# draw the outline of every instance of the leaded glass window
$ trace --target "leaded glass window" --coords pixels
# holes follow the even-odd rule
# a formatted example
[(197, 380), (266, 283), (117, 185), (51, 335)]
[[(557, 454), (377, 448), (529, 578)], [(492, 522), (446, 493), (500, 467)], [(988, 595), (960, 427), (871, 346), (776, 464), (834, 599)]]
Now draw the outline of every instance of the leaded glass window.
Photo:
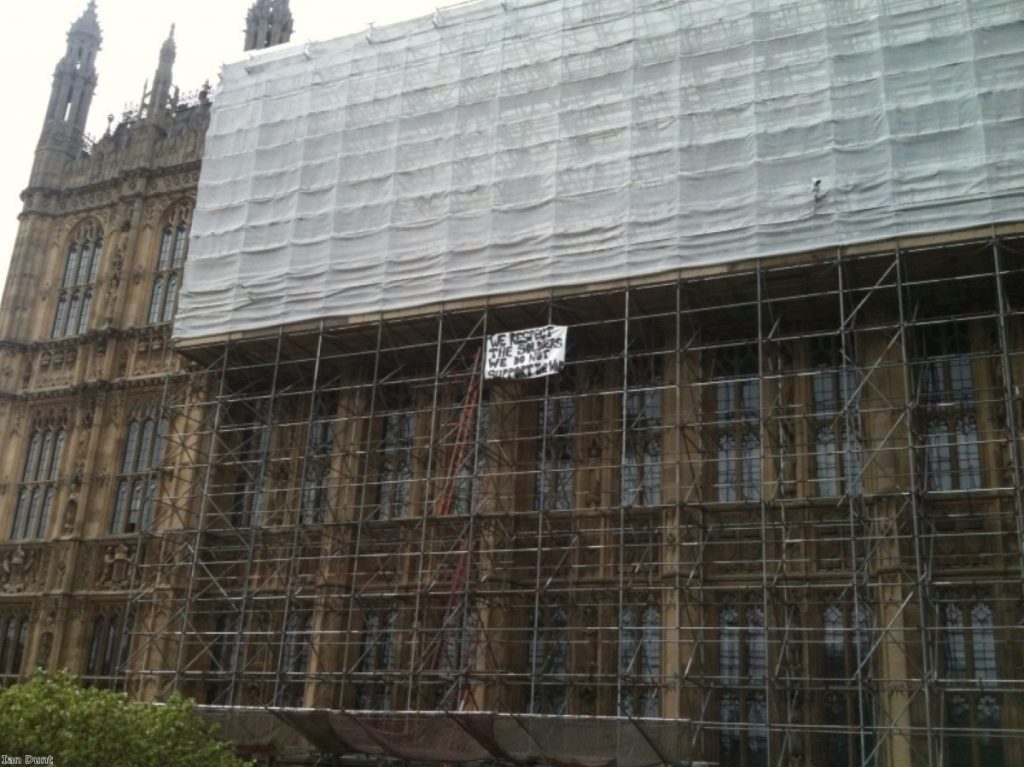
[(657, 368), (657, 357), (645, 357), (632, 362), (629, 369), (624, 405), (625, 441), (621, 474), (621, 501), (623, 506), (652, 506), (661, 504), (662, 463), (662, 425), (661, 378)]
[(484, 479), (488, 462), (487, 448), (490, 429), (490, 407), (486, 399), (481, 399), (462, 454), (462, 458), (455, 470), (454, 485), (451, 513), (457, 515), (469, 515), (483, 499)]
[(115, 687), (115, 681), (120, 667), (127, 663), (130, 644), (128, 638), (131, 634), (133, 620), (131, 614), (125, 622), (121, 613), (102, 611), (94, 617), (91, 626), (88, 652), (85, 661), (84, 680), (90, 684), (103, 687)]
[(93, 295), (93, 290), (102, 257), (103, 233), (96, 222), (90, 221), (78, 227), (72, 237), (66, 255), (65, 266), (57, 298), (57, 306), (50, 337), (59, 338), (81, 335), (87, 330)]
[(281, 678), (277, 696), (278, 704), (284, 706), (300, 705), (305, 687), (305, 676), (308, 671), (311, 647), (313, 639), (312, 626), (312, 613), (306, 609), (290, 613), (287, 619), (282, 639), (280, 664)]
[(538, 452), (535, 496), (537, 509), (566, 510), (574, 507), (575, 448), (573, 439), (576, 428), (576, 399), (570, 374), (563, 371), (563, 380), (556, 384), (551, 384), (552, 388), (559, 387), (545, 399), (538, 403), (537, 410), (541, 448)]
[(66, 434), (62, 428), (36, 428), (31, 433), (21, 478), (16, 495), (15, 510), (11, 531), (11, 540), (42, 538), (46, 535), (57, 493), (60, 461)]
[(531, 633), (529, 654), (531, 677), (529, 713), (564, 715), (568, 712), (569, 639), (568, 630), (568, 614), (564, 606), (556, 605), (538, 607)]
[(760, 419), (760, 387), (756, 349), (748, 345), (720, 349), (712, 363), (712, 384), (715, 437), (715, 469), (714, 498), (721, 502), (760, 501), (762, 485)]
[(111, 529), (112, 534), (131, 533), (152, 528), (159, 477), (158, 472), (162, 461), (163, 441), (166, 437), (167, 421), (154, 414), (148, 413), (131, 418), (125, 435), (119, 474), (117, 479)]
[(150, 299), (148, 314), (148, 324), (154, 324), (169, 322), (173, 319), (185, 260), (187, 255), (188, 235), (192, 210), (190, 204), (182, 204), (173, 209), (161, 233), (158, 257)]
[(0, 614), (0, 681), (14, 682), (19, 679), (25, 655), (27, 638), (30, 626), (29, 613), (18, 610), (10, 610)]
[(381, 436), (379, 446), (378, 500), (377, 517), (381, 519), (393, 519), (407, 516), (410, 512), (409, 508), (413, 474), (412, 460), (415, 419), (411, 393), (403, 391), (391, 394), (384, 404), (388, 409), (381, 418)]
[(872, 647), (873, 613), (865, 603), (859, 601), (855, 607), (848, 601), (836, 601), (827, 602), (822, 614), (823, 635), (822, 648), (822, 665), (824, 681), (823, 723), (836, 729), (819, 738), (819, 747), (827, 763), (839, 767), (851, 767), (855, 765), (874, 765), (877, 760), (874, 754), (874, 723), (870, 657)]
[(267, 467), (272, 433), (270, 400), (261, 396), (245, 405), (234, 429), (236, 444), (227, 459), (236, 469), (235, 488), (230, 517), (231, 524), (237, 527), (260, 526), (267, 511), (266, 506)]
[(988, 767), (1001, 767), (1005, 762), (1002, 739), (999, 732), (1002, 726), (1002, 695), (998, 692), (1000, 680), (996, 617), (992, 605), (986, 598), (962, 599), (951, 598), (939, 607), (943, 627), (942, 648), (943, 657), (941, 681), (945, 703), (945, 761), (950, 764), (979, 764)]
[(839, 341), (834, 335), (813, 339), (811, 352), (812, 374), (812, 418), (814, 461), (814, 484), (819, 497), (836, 497), (843, 494), (858, 495), (862, 492), (861, 467), (862, 445), (860, 419), (860, 390), (856, 368), (845, 354)]
[(306, 443), (307, 443), (300, 494), (300, 522), (305, 523), (322, 523), (327, 513), (329, 502), (329, 487), (332, 456), (334, 452), (334, 415), (337, 408), (337, 392), (319, 392), (313, 397), (311, 414)]
[(365, 710), (387, 710), (390, 706), (390, 695), (391, 685), (387, 673), (393, 668), (397, 625), (397, 610), (374, 609), (363, 612), (363, 631), (357, 670), (362, 675), (357, 690), (357, 708)]
[(620, 613), (619, 646), (619, 663), (620, 685), (619, 714), (624, 716), (657, 717), (660, 713), (661, 649), (661, 611), (658, 605), (650, 604), (645, 606), (624, 606)]
[(921, 359), (917, 362), (919, 417), (923, 455), (924, 485), (932, 491), (976, 490), (983, 487), (983, 471), (979, 439), (979, 427), (975, 411), (976, 396), (971, 355), (969, 327), (966, 322), (958, 321), (925, 326), (920, 333)]

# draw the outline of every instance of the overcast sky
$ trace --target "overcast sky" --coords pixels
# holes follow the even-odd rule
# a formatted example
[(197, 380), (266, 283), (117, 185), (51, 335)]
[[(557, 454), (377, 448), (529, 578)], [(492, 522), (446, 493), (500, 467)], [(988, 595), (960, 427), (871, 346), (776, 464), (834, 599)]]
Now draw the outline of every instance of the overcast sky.
[[(145, 82), (153, 76), (160, 47), (173, 21), (176, 25), (177, 56), (173, 81), (184, 93), (198, 89), (207, 78), (215, 85), (221, 65), (242, 58), (244, 19), (252, 0), (96, 0), (103, 41), (97, 62), (98, 86), (89, 114), (88, 132), (99, 137), (106, 128), (108, 114), (121, 115), (126, 105), (139, 103)], [(54, 67), (65, 51), (66, 31), (87, 6), (87, 0), (7, 0), (3, 5), (6, 39), (0, 50), (0, 82), (8, 116), (0, 126), (5, 161), (0, 180), (0, 286), (4, 282), (17, 228), (17, 216), (21, 208), (20, 194), (27, 181), (48, 98)], [(365, 30), (369, 23), (382, 24), (434, 13), (435, 6), (452, 4), (432, 0), (290, 0), (295, 30), (292, 41), (320, 40)]]

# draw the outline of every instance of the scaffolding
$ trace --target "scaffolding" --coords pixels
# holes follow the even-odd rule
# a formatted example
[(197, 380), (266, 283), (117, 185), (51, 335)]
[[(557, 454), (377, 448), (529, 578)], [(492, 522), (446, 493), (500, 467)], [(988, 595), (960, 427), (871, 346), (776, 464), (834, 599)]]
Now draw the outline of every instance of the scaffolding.
[[(273, 710), (297, 726), (330, 710), (338, 749), (419, 761), (430, 757), (408, 734), (446, 712), (445, 733), (480, 715), (545, 724), (558, 742), (609, 717), (631, 738), (582, 738), (578, 763), (634, 765), (704, 761), (727, 765), (1008, 765), (1024, 761), (1024, 507), (1021, 454), (1024, 309), (1024, 237), (1008, 231), (767, 259), (579, 290), (550, 291), (396, 314), (311, 324), (188, 346), (196, 367), (190, 387), (167, 386), (164, 405), (170, 428), (154, 528), (143, 535), (131, 586), (131, 648), (123, 670), (129, 691), (147, 699), (181, 691), (223, 711)], [(484, 380), (479, 353), (490, 334), (551, 324), (569, 326), (566, 365), (562, 373), (532, 380)], [(494, 747), (465, 750), (465, 758), (516, 761), (484, 738)], [(372, 745), (354, 748), (338, 721)], [(436, 761), (460, 761), (459, 752), (437, 748)], [(368, 726), (401, 715), (403, 727)]]

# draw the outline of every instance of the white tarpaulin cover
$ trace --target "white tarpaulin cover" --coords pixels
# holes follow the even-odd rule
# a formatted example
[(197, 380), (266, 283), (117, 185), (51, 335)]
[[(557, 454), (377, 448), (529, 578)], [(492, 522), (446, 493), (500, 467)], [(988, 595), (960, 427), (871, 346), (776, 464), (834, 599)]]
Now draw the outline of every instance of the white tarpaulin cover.
[(1007, 0), (482, 0), (428, 17), (322, 43), (271, 51), (225, 68), (211, 118), (175, 335), (183, 338), (472, 297), (650, 274), (674, 268), (1021, 219), (1024, 205), (1024, 2)]
[(561, 371), (564, 366), (568, 326), (547, 326), (497, 334), (487, 337), (485, 379), (520, 378), (531, 378), (545, 376)]

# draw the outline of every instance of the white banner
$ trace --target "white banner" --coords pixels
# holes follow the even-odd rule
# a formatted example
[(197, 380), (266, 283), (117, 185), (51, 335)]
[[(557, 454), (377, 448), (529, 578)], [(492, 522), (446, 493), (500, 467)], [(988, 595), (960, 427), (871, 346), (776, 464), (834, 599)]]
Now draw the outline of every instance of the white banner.
[(564, 368), (567, 326), (548, 326), (497, 334), (487, 337), (485, 379), (522, 378), (535, 378), (559, 372)]

